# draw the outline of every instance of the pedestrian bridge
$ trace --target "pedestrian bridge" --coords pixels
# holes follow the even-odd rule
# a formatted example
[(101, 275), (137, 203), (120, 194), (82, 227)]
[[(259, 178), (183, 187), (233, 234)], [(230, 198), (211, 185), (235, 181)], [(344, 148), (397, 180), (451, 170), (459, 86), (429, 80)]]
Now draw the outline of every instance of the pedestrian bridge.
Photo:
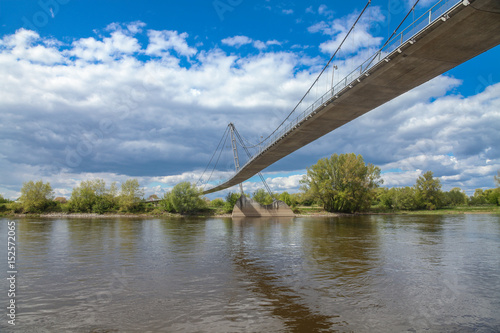
[[(388, 41), (377, 53), (317, 99), (311, 100), (311, 94), (306, 94), (296, 110), (296, 118), (275, 132), (259, 146), (257, 152), (228, 180), (205, 191), (205, 195), (237, 185), (250, 178), (275, 162), (341, 126), (482, 53), (500, 44), (500, 0), (441, 0), (423, 15), (416, 19), (401, 32)], [(492, 64), (492, 68), (498, 68), (498, 64)]]

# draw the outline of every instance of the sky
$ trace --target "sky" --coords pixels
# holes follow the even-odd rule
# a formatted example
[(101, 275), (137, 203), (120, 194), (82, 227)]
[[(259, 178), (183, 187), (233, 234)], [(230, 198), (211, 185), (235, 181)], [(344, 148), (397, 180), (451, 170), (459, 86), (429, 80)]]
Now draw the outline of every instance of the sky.
[[(137, 177), (147, 196), (154, 194), (161, 196), (181, 181), (198, 182), (230, 121), (246, 140), (255, 142), (271, 133), (294, 107), (315, 79), (365, 5), (365, 1), (336, 1), (208, 0), (201, 1), (61, 0), (0, 0), (0, 195), (12, 199), (18, 199), (23, 182), (40, 179), (51, 184), (56, 196), (70, 197), (72, 189), (83, 180), (101, 178), (109, 184)], [(471, 196), (476, 188), (495, 187), (493, 177), (500, 168), (500, 50), (498, 46), (366, 114), (293, 153), (264, 170), (263, 174), (273, 191), (297, 192), (307, 167), (332, 154), (355, 153), (381, 169), (384, 186), (412, 186), (423, 172), (430, 170), (440, 179), (445, 191), (458, 186)], [(338, 80), (377, 51), (413, 5), (409, 0), (374, 0), (334, 60), (337, 69), (334, 79)], [(226, 142), (211, 181), (220, 181), (229, 175), (234, 166), (230, 143)], [(255, 176), (244, 184), (245, 192), (251, 192), (264, 187)], [(415, 15), (421, 14), (437, 1), (419, 1)], [(222, 197), (231, 189), (213, 194), (209, 198)]]

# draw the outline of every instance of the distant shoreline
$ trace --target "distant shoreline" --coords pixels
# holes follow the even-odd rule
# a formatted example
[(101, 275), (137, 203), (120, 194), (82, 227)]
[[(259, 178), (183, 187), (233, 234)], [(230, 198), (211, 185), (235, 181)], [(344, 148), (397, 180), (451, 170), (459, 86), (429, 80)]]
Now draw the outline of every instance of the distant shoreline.
[[(131, 213), (126, 214), (120, 213), (99, 214), (95, 213), (44, 213), (42, 214), (10, 214), (0, 215), (0, 217), (7, 218), (68, 218), (83, 219), (106, 218), (190, 218), (232, 218), (231, 214), (190, 214), (186, 215), (166, 213), (160, 215), (156, 214), (139, 213), (135, 214)], [(308, 213), (300, 212), (293, 217), (335, 217), (350, 216), (373, 215), (458, 215), (481, 214), (492, 214), (496, 215), (500, 214), (500, 207), (496, 206), (489, 207), (482, 207), (478, 209), (473, 207), (460, 209), (444, 209), (428, 211), (406, 211), (384, 212), (360, 212), (351, 214), (347, 213), (332, 213), (324, 211), (317, 211)]]

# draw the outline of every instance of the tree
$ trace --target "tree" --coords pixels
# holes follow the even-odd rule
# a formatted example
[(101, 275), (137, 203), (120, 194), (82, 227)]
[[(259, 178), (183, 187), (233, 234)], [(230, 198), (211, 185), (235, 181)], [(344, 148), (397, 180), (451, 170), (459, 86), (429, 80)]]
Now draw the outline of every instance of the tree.
[(164, 199), (169, 201), (162, 206), (173, 209), (176, 212), (182, 214), (189, 213), (201, 210), (206, 207), (206, 203), (201, 197), (203, 192), (194, 185), (188, 182), (181, 182), (175, 186), (170, 193), (166, 194)]
[(444, 193), (444, 204), (452, 206), (457, 206), (467, 204), (468, 200), (468, 198), (466, 194), (460, 188), (456, 187), (449, 191)]
[(416, 182), (416, 186), (418, 202), (420, 207), (425, 209), (432, 210), (442, 207), (443, 197), (441, 189), (441, 183), (439, 179), (433, 178), (433, 173), (430, 171), (428, 171), (418, 178)]
[(0, 204), (12, 202), (8, 199), (5, 199), (0, 193)]
[(406, 186), (408, 187), (385, 189), (380, 198), (382, 204), (387, 208), (395, 210), (415, 210), (418, 208), (416, 196), (416, 191), (414, 187), (410, 187)]
[(290, 194), (289, 193), (285, 191), (279, 195), (279, 200), (280, 200), (286, 204), (290, 207), (292, 207), (295, 203), (292, 198)]
[(49, 182), (45, 183), (41, 180), (36, 182), (30, 181), (23, 183), (20, 200), (23, 208), (25, 212), (30, 213), (40, 213), (44, 211), (48, 207), (53, 198), (53, 192)]
[(469, 200), (470, 205), (483, 205), (488, 203), (487, 199), (483, 190), (479, 188), (475, 190), (474, 195), (470, 197), (470, 202)]
[(144, 197), (144, 192), (139, 183), (137, 179), (130, 179), (121, 184), (121, 192), (119, 198), (119, 204), (121, 209), (125, 211), (132, 211), (136, 210), (141, 202), (143, 195)]
[(225, 207), (225, 203), (226, 204), (224, 200), (220, 198), (213, 199), (215, 200), (210, 201), (210, 207), (217, 208), (221, 208)]
[(165, 211), (173, 213), (175, 210), (172, 204), (172, 199), (171, 201), (172, 193), (170, 192), (166, 192), (163, 197), (159, 204), (160, 208), (164, 210)]
[(67, 203), (67, 199), (64, 197), (56, 197), (54, 200), (54, 201), (59, 203), (61, 204), (65, 204)]
[(77, 212), (88, 213), (92, 212), (92, 209), (96, 202), (97, 198), (97, 192), (102, 191), (101, 186), (104, 185), (105, 187), (104, 181), (100, 179), (93, 180), (89, 180), (81, 181), (80, 185), (74, 188), (73, 188), (71, 196), (70, 201), (71, 210)]
[(317, 164), (307, 168), (307, 173), (301, 181), (303, 185), (302, 189), (311, 195), (322, 204), (325, 210), (329, 211), (350, 212), (354, 212), (369, 208), (375, 195), (376, 188), (383, 182), (380, 176), (380, 169), (370, 164), (365, 164), (362, 155), (349, 154), (333, 155), (329, 158), (320, 159)]
[(148, 199), (149, 200), (159, 200), (159, 199), (158, 195), (154, 194), (153, 194), (149, 196)]
[(256, 201), (262, 205), (268, 205), (273, 203), (273, 199), (269, 193), (263, 189), (262, 188), (253, 192), (252, 199)]
[(488, 189), (484, 191), (484, 195), (488, 203), (495, 205), (500, 205), (500, 189), (498, 188), (496, 189)]
[(234, 206), (239, 198), (241, 197), (241, 193), (229, 192), (226, 196), (225, 201), (226, 199), (227, 204), (231, 207), (231, 211)]
[[(493, 190), (493, 193), (491, 197), (490, 202), (500, 206), (500, 171), (499, 169), (496, 176), (494, 176), (494, 178), (495, 182), (498, 187), (497, 188)], [(495, 203), (495, 199), (496, 197), (496, 201)]]
[(101, 214), (113, 209), (116, 205), (116, 199), (117, 187), (115, 182), (111, 184), (110, 188), (106, 188), (106, 182), (102, 179), (95, 179), (91, 180), (82, 181), (79, 186), (73, 188), (70, 200), (70, 210), (76, 212), (90, 213), (92, 212)]
[(233, 209), (236, 204), (236, 203), (241, 196), (241, 193), (230, 192), (226, 195), (225, 199), (226, 203), (225, 204), (225, 212), (229, 213), (233, 211)]

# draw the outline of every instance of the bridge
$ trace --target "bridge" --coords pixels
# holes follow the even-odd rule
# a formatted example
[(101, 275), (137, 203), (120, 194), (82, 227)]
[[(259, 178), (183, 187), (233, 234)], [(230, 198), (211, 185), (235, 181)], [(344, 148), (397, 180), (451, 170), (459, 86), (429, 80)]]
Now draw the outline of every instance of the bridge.
[(342, 80), (317, 99), (311, 102), (311, 88), (294, 110), (297, 116), (272, 134), (257, 147), (257, 152), (226, 181), (205, 191), (204, 195), (215, 192), (240, 184), (275, 162), (341, 126), (482, 53), (500, 44), (500, 0), (441, 0), (402, 31), (387, 41), (381, 49)]

